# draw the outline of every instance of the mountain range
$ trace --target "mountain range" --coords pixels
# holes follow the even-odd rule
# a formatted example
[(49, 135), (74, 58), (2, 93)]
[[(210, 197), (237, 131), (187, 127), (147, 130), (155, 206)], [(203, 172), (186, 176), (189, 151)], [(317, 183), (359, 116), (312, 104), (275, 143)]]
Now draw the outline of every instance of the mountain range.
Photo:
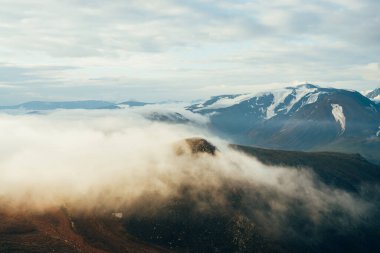
[[(380, 102), (379, 104), (380, 88), (364, 93), (352, 90), (320, 87), (312, 84), (303, 84), (297, 86), (264, 92), (244, 94), (231, 94), (214, 96), (204, 102), (197, 102), (185, 108), (195, 114), (203, 115), (209, 119), (209, 127), (213, 133), (217, 133), (235, 143), (265, 148), (301, 151), (331, 151), (351, 153), (359, 153), (373, 162), (380, 163)], [(54, 102), (34, 101), (11, 106), (0, 106), (0, 110), (15, 111), (20, 110), (32, 114), (38, 114), (42, 111), (61, 109), (120, 109), (134, 107), (141, 107), (154, 104), (151, 103), (130, 100), (119, 103), (95, 100), (73, 101)], [(144, 116), (150, 120), (184, 124), (192, 121), (178, 112), (152, 111)]]
[(15, 105), (5, 106), (0, 106), (0, 110), (24, 110), (28, 111), (32, 110), (34, 111), (39, 110), (43, 111), (44, 110), (71, 109), (120, 109), (124, 107), (135, 107), (148, 105), (153, 103), (149, 103), (143, 102), (130, 100), (119, 103), (97, 100), (85, 100), (83, 101), (63, 101), (59, 102), (51, 101), (32, 101)]
[(380, 160), (380, 105), (357, 91), (331, 88), (325, 88), (310, 84), (304, 84), (294, 87), (289, 87), (282, 89), (254, 94), (223, 95), (214, 97), (202, 103), (191, 105), (187, 109), (193, 112), (208, 116), (210, 120), (210, 126), (213, 130), (237, 143), (267, 148), (291, 150), (327, 150), (354, 153), (360, 153), (370, 160)]

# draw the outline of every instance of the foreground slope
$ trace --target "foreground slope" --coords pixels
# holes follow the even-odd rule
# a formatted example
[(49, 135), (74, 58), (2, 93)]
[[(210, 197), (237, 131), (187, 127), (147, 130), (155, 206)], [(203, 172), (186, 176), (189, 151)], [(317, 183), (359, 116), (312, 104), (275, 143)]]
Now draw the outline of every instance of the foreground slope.
[[(202, 138), (193, 138), (180, 141), (173, 145), (173, 153), (176, 159), (187, 162), (180, 185), (176, 185), (171, 177), (164, 180), (175, 194), (168, 196), (162, 196), (156, 192), (148, 192), (139, 198), (133, 205), (112, 207), (104, 205), (101, 201), (90, 209), (81, 209), (72, 202), (60, 208), (53, 208), (34, 213), (23, 209), (11, 209), (3, 202), (0, 209), (0, 252), (100, 252), (276, 252), (280, 253), (295, 252), (379, 252), (380, 248), (379, 236), (380, 204), (378, 186), (380, 182), (379, 167), (371, 164), (358, 155), (349, 155), (334, 153), (312, 153), (266, 150), (248, 147), (234, 146), (239, 152), (229, 150), (233, 156), (242, 151), (257, 158), (267, 164), (275, 165), (280, 167), (266, 167), (249, 159), (251, 166), (260, 166), (260, 168), (249, 167), (247, 171), (238, 171), (243, 175), (228, 175), (220, 172), (219, 162), (225, 152)], [(242, 156), (238, 156), (242, 160), (234, 160), (228, 166), (238, 166), (246, 161)], [(103, 198), (112, 197), (110, 192), (104, 192)], [(250, 180), (250, 176), (258, 180)]]
[(38, 253), (58, 252), (65, 253), (118, 253), (133, 252), (156, 253), (162, 253), (168, 251), (147, 244), (128, 235), (117, 218), (110, 213), (106, 215), (95, 215), (96, 212), (89, 214), (71, 214), (64, 208), (48, 210), (35, 213), (24, 210), (11, 211), (5, 208), (0, 208), (0, 252), (5, 253), (21, 253), (19, 252)]
[[(305, 203), (272, 189), (266, 189), (244, 180), (237, 180), (233, 178), (226, 178), (222, 180), (222, 186), (217, 189), (211, 184), (199, 193), (192, 182), (180, 188), (175, 198), (166, 201), (159, 210), (152, 213), (136, 212), (132, 215), (125, 218), (123, 222), (126, 230), (140, 239), (164, 246), (177, 252), (376, 252), (380, 249), (380, 245), (377, 239), (380, 234), (378, 218), (380, 214), (380, 210), (376, 208), (368, 215), (352, 218), (341, 208), (333, 204), (319, 214), (315, 221), (307, 209), (308, 202), (317, 201), (311, 192)], [(363, 193), (363, 186), (373, 186), (380, 184), (380, 167), (369, 163), (359, 155), (351, 155), (335, 153), (311, 153), (268, 150), (232, 145), (233, 148), (254, 156), (268, 165), (286, 166), (295, 171), (307, 170), (319, 176), (315, 178), (318, 191), (324, 191), (330, 187), (332, 196), (338, 192), (344, 196), (352, 193), (356, 198), (370, 200), (378, 204), (378, 197), (370, 195), (375, 193), (371, 187)], [(192, 147), (193, 153), (205, 153), (213, 156), (218, 155), (214, 148), (200, 149), (193, 149), (199, 145), (210, 147), (203, 139), (193, 139), (187, 143)], [(215, 198), (215, 190), (223, 195), (224, 204), (220, 206)], [(274, 203), (286, 203), (286, 207), (281, 207)], [(199, 200), (203, 203), (201, 210), (199, 206)], [(299, 191), (305, 191), (300, 187)]]

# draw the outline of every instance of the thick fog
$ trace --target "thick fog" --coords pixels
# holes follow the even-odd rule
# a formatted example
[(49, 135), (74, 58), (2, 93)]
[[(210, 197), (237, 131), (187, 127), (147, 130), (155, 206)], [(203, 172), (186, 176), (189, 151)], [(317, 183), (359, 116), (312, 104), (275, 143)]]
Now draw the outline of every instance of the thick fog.
[[(246, 214), (254, 219), (256, 224), (269, 223), (271, 227), (281, 226), (293, 210), (302, 210), (302, 215), (306, 215), (315, 223), (332, 210), (339, 210), (352, 222), (371, 211), (372, 204), (341, 190), (329, 187), (318, 181), (310, 171), (303, 169), (272, 167), (264, 165), (253, 158), (230, 148), (227, 142), (196, 125), (170, 124), (149, 121), (132, 110), (122, 110), (112, 111), (106, 110), (92, 111), (74, 110), (52, 112), (45, 115), (0, 115), (0, 199), (2, 207), (17, 211), (43, 211), (47, 209), (64, 206), (76, 210), (89, 211), (100, 208), (111, 211), (122, 210), (145, 213), (158, 211), (163, 203), (182, 194), (185, 185), (191, 188), (187, 195), (201, 212), (214, 208), (230, 210), (231, 204), (225, 194), (225, 188), (234, 189), (239, 186), (245, 193), (241, 199)], [(193, 154), (189, 151), (181, 154), (175, 151), (180, 147), (187, 151), (186, 142), (181, 141), (190, 137), (202, 137), (214, 144), (218, 149), (215, 156), (205, 153)], [(205, 191), (209, 197), (206, 202), (201, 196)]]

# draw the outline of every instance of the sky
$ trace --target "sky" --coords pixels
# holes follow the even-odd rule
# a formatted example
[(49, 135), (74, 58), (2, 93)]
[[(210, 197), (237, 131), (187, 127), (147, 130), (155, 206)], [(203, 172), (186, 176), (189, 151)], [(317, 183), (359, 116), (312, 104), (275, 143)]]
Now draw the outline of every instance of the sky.
[(0, 104), (5, 105), (35, 100), (57, 101), (95, 99), (119, 102), (130, 99), (148, 101), (180, 100), (189, 101), (220, 94), (253, 92), (284, 87), (306, 82), (326, 86), (364, 91), (380, 87), (380, 1), (376, 0), (230, 0), (143, 0), (0, 0)]

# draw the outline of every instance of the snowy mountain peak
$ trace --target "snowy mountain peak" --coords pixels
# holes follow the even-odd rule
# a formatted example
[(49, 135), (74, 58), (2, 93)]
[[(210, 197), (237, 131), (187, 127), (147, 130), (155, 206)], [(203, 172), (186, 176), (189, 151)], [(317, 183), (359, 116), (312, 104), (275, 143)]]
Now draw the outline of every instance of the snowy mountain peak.
[(287, 113), (299, 102), (306, 96), (307, 98), (302, 104), (302, 106), (313, 103), (318, 99), (318, 94), (314, 94), (319, 90), (319, 86), (307, 83), (306, 84), (302, 84), (295, 87), (288, 87), (272, 91), (249, 94), (221, 95), (212, 97), (204, 102), (190, 106), (188, 109), (195, 112), (206, 112), (212, 110), (221, 109), (236, 106), (240, 103), (250, 101), (255, 107), (262, 106), (261, 110), (263, 114), (263, 118), (269, 119), (275, 116), (279, 113), (282, 114)]
[(256, 108), (260, 107), (260, 118), (269, 119), (279, 115), (289, 114), (291, 111), (295, 111), (306, 105), (314, 103), (318, 100), (319, 95), (323, 93), (318, 86), (306, 83), (293, 87), (288, 87), (271, 91), (247, 94), (227, 95), (215, 96), (204, 102), (190, 106), (188, 109), (194, 112), (207, 113), (213, 110), (225, 109), (228, 108), (241, 105), (243, 103), (248, 104), (248, 107)]
[(273, 96), (273, 100), (270, 106), (267, 108), (266, 119), (269, 119), (279, 114), (279, 113), (286, 114), (290, 112), (301, 100), (306, 100), (299, 106), (301, 107), (308, 104), (314, 103), (318, 98), (318, 94), (314, 94), (318, 91), (318, 87), (311, 84), (303, 84), (295, 87), (288, 87), (282, 90), (271, 91), (271, 93)]
[[(204, 102), (187, 107), (187, 109), (195, 113), (206, 114), (215, 119), (220, 119), (225, 126), (228, 119), (217, 115), (239, 115), (239, 121), (231, 122), (231, 128), (235, 128), (234, 124), (249, 124), (260, 124), (257, 122), (276, 121), (281, 121), (294, 116), (300, 120), (311, 117), (319, 117), (323, 118), (329, 114), (333, 116), (334, 121), (340, 125), (340, 135), (347, 132), (347, 115), (353, 114), (351, 103), (358, 103), (358, 106), (366, 105), (362, 108), (366, 110), (361, 117), (365, 114), (378, 113), (378, 108), (374, 102), (370, 101), (359, 93), (344, 89), (326, 88), (307, 83), (296, 86), (284, 88), (265, 92), (247, 94), (227, 95), (216, 96)], [(371, 121), (377, 121), (376, 116), (370, 116)]]
[(210, 97), (212, 98), (202, 103), (196, 104), (190, 107), (192, 111), (199, 111), (204, 110), (219, 109), (229, 107), (237, 104), (248, 99), (252, 96), (248, 94), (238, 94), (234, 95), (223, 95)]

